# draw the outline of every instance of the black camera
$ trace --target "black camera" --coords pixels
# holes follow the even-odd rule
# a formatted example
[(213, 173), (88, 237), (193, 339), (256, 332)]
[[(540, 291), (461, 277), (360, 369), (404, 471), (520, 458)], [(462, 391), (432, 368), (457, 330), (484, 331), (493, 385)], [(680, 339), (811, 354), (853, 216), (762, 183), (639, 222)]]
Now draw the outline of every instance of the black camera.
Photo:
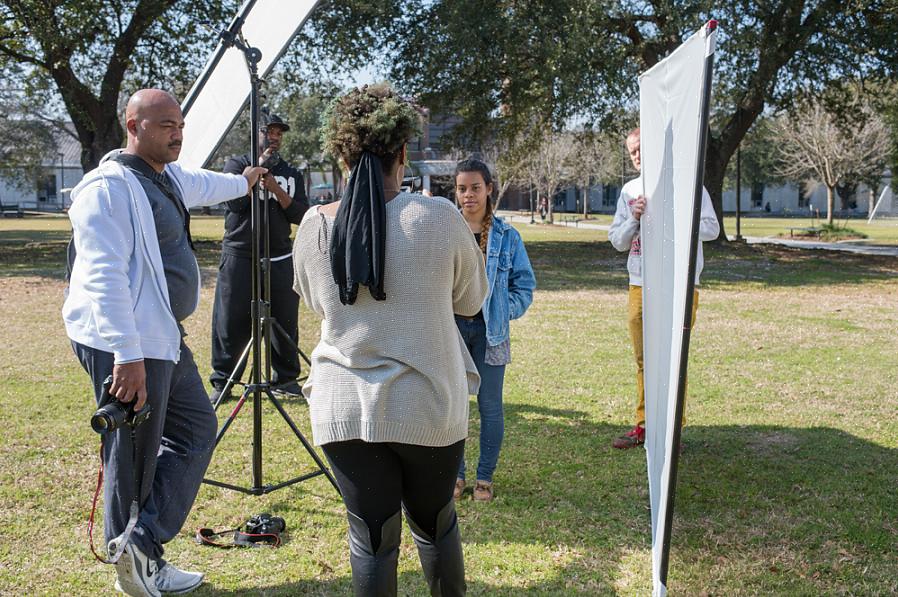
[(97, 433), (103, 435), (114, 431), (125, 425), (136, 428), (148, 419), (151, 413), (151, 406), (146, 402), (142, 409), (135, 412), (134, 407), (136, 400), (129, 403), (122, 403), (108, 393), (112, 383), (112, 377), (108, 376), (104, 381), (102, 394), (100, 402), (102, 404), (92, 416), (90, 420), (92, 429)]
[(245, 526), (245, 532), (249, 534), (267, 534), (278, 535), (284, 531), (286, 526), (285, 520), (280, 517), (272, 516), (266, 512), (261, 514), (255, 515), (248, 520)]
[(272, 151), (260, 164), (260, 166), (270, 170), (276, 167), (282, 160), (282, 159), (277, 151)]

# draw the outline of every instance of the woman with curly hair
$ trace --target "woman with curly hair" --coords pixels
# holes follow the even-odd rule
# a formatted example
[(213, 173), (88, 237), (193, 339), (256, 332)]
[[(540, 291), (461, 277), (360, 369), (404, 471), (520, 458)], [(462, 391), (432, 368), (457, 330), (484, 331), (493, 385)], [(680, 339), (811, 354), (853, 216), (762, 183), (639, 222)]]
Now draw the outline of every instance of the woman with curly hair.
[(353, 90), (335, 100), (324, 115), (322, 138), (325, 149), (352, 171), (341, 201), (309, 210), (299, 228), (294, 247), (295, 288), (307, 306), (322, 317), (320, 342), (311, 354), (312, 368), (303, 390), (309, 402), (313, 436), (329, 460), (347, 508), (351, 568), (355, 595), (396, 595), (402, 509), (408, 521), (432, 595), (447, 596), (465, 594), (463, 555), (452, 493), (467, 434), (468, 392), (479, 384), (476, 368), (460, 339), (452, 314), (475, 315), (488, 293), (483, 258), (462, 217), (450, 202), (401, 191), (407, 143), (416, 133), (420, 115), (385, 83)]
[[(486, 164), (480, 160), (471, 159), (458, 162), (455, 174), (455, 188), (456, 200), (463, 216), (479, 246), (486, 264), (490, 291), (480, 310), (472, 317), (460, 313), (456, 314), (456, 322), (468, 349), (476, 364), (481, 380), (477, 399), (480, 416), (480, 452), (473, 495), (475, 501), (490, 501), (494, 498), (493, 475), (496, 468), (504, 433), (504, 417), (502, 400), (505, 366), (511, 359), (509, 332), (509, 321), (523, 316), (530, 305), (535, 284), (535, 277), (521, 237), (517, 231), (494, 214), (491, 198), (493, 189), (492, 176)], [(455, 500), (462, 497), (465, 487), (465, 463), (462, 459), (454, 492)]]

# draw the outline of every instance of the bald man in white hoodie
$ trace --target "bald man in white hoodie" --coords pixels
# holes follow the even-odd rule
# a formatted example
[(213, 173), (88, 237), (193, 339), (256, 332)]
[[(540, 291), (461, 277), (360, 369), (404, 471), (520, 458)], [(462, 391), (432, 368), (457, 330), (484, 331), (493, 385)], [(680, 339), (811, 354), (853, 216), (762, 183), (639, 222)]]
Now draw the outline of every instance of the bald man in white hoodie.
[(189, 592), (201, 584), (204, 575), (179, 570), (163, 559), (163, 545), (179, 532), (191, 508), (213, 451), (217, 422), (190, 351), (183, 340), (182, 321), (194, 311), (199, 300), (200, 276), (189, 228), (189, 208), (217, 203), (248, 193), (265, 169), (248, 168), (240, 175), (185, 169), (175, 163), (180, 153), (184, 121), (179, 104), (169, 93), (149, 88), (132, 95), (126, 107), (127, 148), (109, 153), (97, 168), (87, 173), (73, 191), (69, 214), (73, 229), (74, 258), (70, 262), (70, 280), (62, 315), (76, 355), (91, 378), (98, 406), (104, 399), (104, 380), (111, 375), (109, 396), (138, 410), (151, 406), (150, 418), (133, 429), (124, 425), (103, 438), (105, 530), (110, 556), (117, 569), (116, 589), (130, 595), (143, 596)]

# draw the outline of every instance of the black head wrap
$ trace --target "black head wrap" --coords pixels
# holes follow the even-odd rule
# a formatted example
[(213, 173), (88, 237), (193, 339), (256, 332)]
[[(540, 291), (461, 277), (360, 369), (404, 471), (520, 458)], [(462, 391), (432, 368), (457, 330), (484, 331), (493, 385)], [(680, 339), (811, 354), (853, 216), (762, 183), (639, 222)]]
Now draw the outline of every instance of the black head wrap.
[(341, 304), (353, 304), (357, 297), (359, 284), (367, 286), (374, 300), (385, 300), (384, 283), (385, 248), (385, 204), (381, 159), (366, 150), (352, 171), (335, 219), (330, 249), (332, 275), (339, 289)]

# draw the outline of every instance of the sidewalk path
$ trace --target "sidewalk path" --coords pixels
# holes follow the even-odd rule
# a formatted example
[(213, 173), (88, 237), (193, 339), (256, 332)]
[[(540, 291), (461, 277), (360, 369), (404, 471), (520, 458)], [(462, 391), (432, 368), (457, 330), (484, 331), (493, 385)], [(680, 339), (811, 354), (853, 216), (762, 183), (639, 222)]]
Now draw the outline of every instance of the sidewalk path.
[(766, 237), (743, 237), (748, 244), (777, 244), (795, 248), (808, 249), (817, 249), (849, 252), (858, 254), (873, 255), (898, 257), (898, 246), (864, 244), (847, 242), (832, 242), (806, 241)]
[[(748, 244), (774, 244), (803, 249), (816, 249), (849, 252), (859, 254), (898, 257), (898, 246), (865, 244), (850, 242), (831, 242), (807, 241), (769, 237), (757, 237), (747, 236), (743, 237)], [(607, 231), (610, 226), (592, 222), (580, 221), (556, 221), (555, 225), (587, 229)], [(526, 224), (530, 222), (529, 216), (522, 216), (518, 214), (509, 212), (501, 212), (501, 216), (507, 221)], [(734, 237), (729, 237), (731, 241)]]

